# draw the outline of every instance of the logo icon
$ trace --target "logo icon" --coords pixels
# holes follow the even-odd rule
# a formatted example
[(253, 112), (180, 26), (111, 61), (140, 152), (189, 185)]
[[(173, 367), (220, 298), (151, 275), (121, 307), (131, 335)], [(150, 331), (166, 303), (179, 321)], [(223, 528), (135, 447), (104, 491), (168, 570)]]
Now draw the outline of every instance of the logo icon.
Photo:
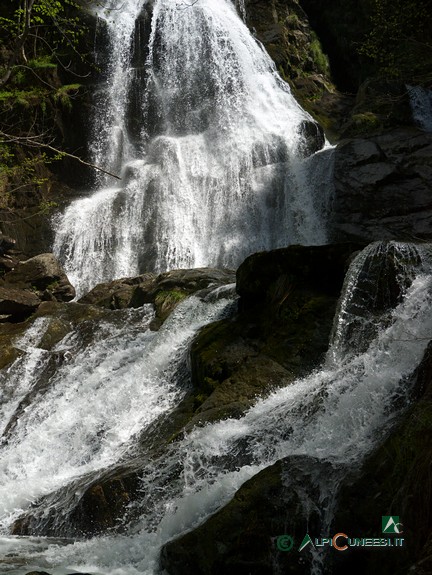
[(398, 534), (402, 533), (402, 523), (399, 522), (399, 516), (382, 516), (382, 532), (392, 534)]
[(298, 550), (300, 552), (308, 545), (310, 544), (315, 548), (314, 544), (309, 534), (306, 534)]
[(276, 538), (276, 545), (279, 551), (282, 551), (287, 552), (292, 550), (294, 543), (293, 537), (289, 535), (282, 535)]

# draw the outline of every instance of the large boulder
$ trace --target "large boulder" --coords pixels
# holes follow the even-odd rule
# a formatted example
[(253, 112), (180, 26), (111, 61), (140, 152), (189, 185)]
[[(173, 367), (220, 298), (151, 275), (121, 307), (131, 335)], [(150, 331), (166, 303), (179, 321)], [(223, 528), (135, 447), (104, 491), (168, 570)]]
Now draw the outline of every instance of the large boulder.
[(25, 289), (33, 292), (41, 301), (62, 301), (66, 302), (72, 300), (75, 296), (75, 290), (69, 281), (63, 269), (55, 256), (51, 253), (45, 253), (33, 257), (20, 263), (11, 271), (4, 275), (3, 280), (3, 286), (6, 288), (14, 288)]
[(28, 290), (8, 288), (0, 286), (0, 315), (5, 316), (5, 319), (10, 319), (14, 321), (21, 321), (35, 311), (41, 302), (37, 295)]
[(409, 240), (430, 240), (432, 236), (432, 135), (416, 128), (401, 128), (367, 139), (358, 138), (341, 142), (335, 151), (334, 180), (335, 189), (330, 222), (330, 236), (333, 241), (369, 241), (386, 239)]
[[(202, 524), (192, 531), (166, 544), (161, 551), (161, 566), (170, 575), (220, 575), (270, 575), (281, 572), (293, 575), (304, 575), (311, 572), (311, 555), (306, 551), (299, 553), (299, 547), (306, 533), (319, 533), (321, 521), (319, 510), (320, 506), (320, 492), (317, 479), (324, 474), (331, 478), (332, 468), (331, 464), (304, 456), (293, 456), (279, 461), (256, 475), (242, 486), (228, 504)], [(292, 544), (288, 541), (291, 536)]]
[(360, 246), (356, 243), (330, 246), (296, 246), (250, 255), (237, 270), (237, 291), (240, 295), (238, 316), (211, 324), (202, 329), (192, 344), (190, 354), (196, 409), (188, 427), (228, 416), (238, 416), (251, 406), (256, 398), (306, 373), (319, 365), (326, 353), (337, 301), (339, 296), (349, 259)]

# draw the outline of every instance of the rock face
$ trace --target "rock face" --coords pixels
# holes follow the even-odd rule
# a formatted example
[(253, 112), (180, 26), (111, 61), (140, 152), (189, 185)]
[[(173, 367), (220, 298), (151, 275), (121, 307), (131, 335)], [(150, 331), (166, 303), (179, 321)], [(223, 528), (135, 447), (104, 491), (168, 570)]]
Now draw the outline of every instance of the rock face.
[(41, 300), (33, 293), (29, 291), (17, 289), (7, 289), (0, 286), (0, 314), (7, 316), (12, 316), (15, 320), (19, 319), (23, 319), (35, 311), (41, 302)]
[(75, 296), (75, 290), (69, 281), (62, 267), (54, 255), (50, 253), (44, 253), (36, 256), (20, 263), (11, 271), (3, 276), (4, 287), (12, 286), (33, 291), (42, 301), (71, 301)]
[(307, 110), (328, 130), (333, 133), (340, 131), (345, 116), (353, 103), (353, 99), (338, 92), (331, 79), (329, 62), (322, 49), (320, 41), (310, 26), (308, 18), (299, 0), (274, 0), (270, 2), (261, 0), (247, 0), (245, 4), (246, 10), (246, 22), (252, 32), (266, 48), (282, 78), (290, 84), (296, 97), (302, 105)]
[(404, 128), (366, 139), (354, 139), (341, 142), (335, 151), (334, 181), (335, 189), (330, 226), (332, 241), (368, 241), (384, 239), (411, 240), (421, 239), (429, 241), (432, 237), (432, 135), (415, 128)]

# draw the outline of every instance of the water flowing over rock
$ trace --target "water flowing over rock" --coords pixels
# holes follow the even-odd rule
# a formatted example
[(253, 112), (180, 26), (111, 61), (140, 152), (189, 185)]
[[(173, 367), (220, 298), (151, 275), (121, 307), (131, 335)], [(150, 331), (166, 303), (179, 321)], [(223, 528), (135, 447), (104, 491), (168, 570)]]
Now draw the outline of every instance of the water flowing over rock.
[[(341, 47), (354, 2), (326, 4), (319, 0), (112, 0), (92, 3), (99, 33), (95, 39), (99, 60), (91, 123), (92, 161), (122, 178), (100, 175), (55, 219), (55, 255), (30, 252), (32, 259), (17, 252), (10, 238), (0, 238), (0, 371), (0, 571), (2, 575), (91, 573), (101, 575), (211, 574), (232, 575), (293, 575), (429, 573), (432, 542), (430, 492), (432, 281), (431, 240), (431, 134), (411, 124), (408, 95), (401, 82), (385, 79), (363, 82), (346, 132), (351, 138), (329, 147), (321, 127), (297, 104), (283, 75), (308, 101), (342, 108), (336, 123), (341, 126), (347, 105), (331, 86), (325, 57), (300, 5), (319, 12), (321, 22), (340, 14), (333, 28)], [(381, 515), (399, 514), (408, 538), (405, 547), (337, 554), (335, 549), (298, 549), (305, 535), (330, 538), (338, 530), (357, 536), (380, 536)], [(356, 85), (358, 70), (351, 56), (355, 47), (350, 41), (336, 68), (339, 76), (347, 59), (346, 86)], [(381, 110), (361, 107), (378, 102), (384, 93), (391, 96)], [(359, 138), (367, 124), (375, 131)], [(77, 125), (77, 147), (84, 131)], [(362, 3), (356, 14), (367, 17)]]
[(174, 270), (157, 275), (150, 273), (132, 278), (125, 278), (98, 285), (80, 299), (80, 303), (97, 305), (109, 309), (137, 308), (149, 303), (155, 304), (156, 318), (151, 324), (151, 329), (158, 329), (173, 310), (184, 298), (198, 291), (201, 298), (207, 295), (217, 287), (233, 283), (235, 279), (234, 271), (206, 268), (190, 270)]
[(72, 203), (57, 222), (55, 250), (80, 295), (95, 283), (149, 271), (208, 266), (235, 267), (249, 253), (297, 242), (318, 244), (325, 242), (325, 232), (314, 204), (314, 193), (301, 177), (301, 159), (324, 145), (322, 132), (309, 115), (300, 108), (264, 50), (251, 35), (230, 1), (201, 0), (189, 6), (158, 0), (141, 11), (142, 1), (127, 0), (114, 20), (100, 8), (99, 16), (107, 21), (111, 46), (108, 85), (100, 95), (101, 113), (96, 120), (94, 146), (95, 162), (121, 174), (122, 182), (115, 188), (103, 177), (96, 192)]
[[(420, 343), (409, 319), (421, 300), (425, 319), (431, 295), (430, 262), (421, 259), (423, 247), (389, 245), (378, 250), (376, 244), (358, 255), (351, 265), (346, 280), (346, 291), (362, 290), (362, 279), (358, 272), (366, 259), (381, 258), (383, 266), (390, 255), (402, 269), (408, 263), (406, 279), (413, 279), (402, 299), (396, 298), (391, 320), (378, 334), (371, 335), (362, 330), (370, 342), (364, 352), (354, 343), (343, 363), (334, 360), (331, 354), (321, 370), (276, 392), (250, 409), (238, 423), (221, 422), (212, 429), (212, 442), (191, 456), (197, 473), (215, 464), (215, 458), (230, 459), (226, 453), (242, 453), (244, 466), (258, 460), (260, 456), (274, 458), (283, 453), (284, 457), (275, 467), (270, 467), (243, 485), (228, 505), (196, 529), (166, 545), (162, 552), (162, 564), (168, 572), (177, 574), (195, 571), (208, 574), (220, 572), (250, 572), (248, 553), (255, 559), (256, 572), (265, 574), (281, 568), (292, 573), (323, 572), (324, 564), (333, 564), (329, 554), (306, 551), (301, 565), (297, 554), (279, 554), (276, 542), (280, 535), (291, 535), (298, 547), (306, 533), (319, 537), (330, 537), (338, 490), (345, 477), (379, 441), (379, 435), (388, 432), (398, 410), (407, 405), (425, 383), (425, 363), (415, 374), (406, 362), (408, 349), (418, 347), (416, 365), (421, 362), (428, 338)], [(368, 499), (364, 502), (361, 526), (368, 522), (366, 535), (381, 528), (381, 516), (397, 510), (381, 505), (375, 519), (370, 507), (377, 508), (375, 486), (369, 489), (370, 474), (361, 477), (360, 493), (367, 492)], [(340, 531), (356, 524), (349, 520), (346, 527), (339, 517), (346, 518), (344, 501), (348, 501), (347, 510), (356, 505), (358, 484), (343, 497), (336, 525)], [(358, 574), (377, 562), (361, 563), (362, 568), (357, 566), (355, 549), (347, 560), (335, 558), (335, 570), (341, 561), (341, 573), (348, 569)], [(297, 402), (290, 402), (298, 384), (304, 408), (298, 421), (295, 417)], [(319, 458), (314, 473), (310, 458), (287, 458), (287, 450), (293, 455), (308, 453)], [(380, 450), (367, 468), (374, 477), (383, 455)], [(191, 437), (203, 443), (209, 430), (192, 431)], [(382, 394), (389, 384), (389, 373), (393, 371), (393, 383), (399, 381), (386, 398)], [(364, 428), (364, 418), (379, 423), (379, 428)], [(287, 508), (275, 510), (281, 497), (288, 497)], [(373, 296), (370, 301), (363, 301), (362, 306), (373, 309), (377, 300)], [(251, 536), (252, 550), (246, 546), (247, 534)], [(280, 465), (285, 465), (286, 477), (280, 475)], [(389, 274), (389, 292), (395, 279)], [(417, 278), (411, 276), (410, 266), (416, 270)], [(387, 362), (381, 352), (383, 348), (388, 351)], [(214, 443), (216, 433), (223, 445)], [(394, 556), (390, 565), (396, 564), (398, 558)], [(382, 294), (379, 280), (375, 285)], [(277, 446), (283, 444), (285, 449), (281, 452)], [(428, 269), (428, 276), (423, 275), (424, 267)], [(381, 401), (379, 418), (376, 411)], [(315, 485), (318, 492), (311, 497)], [(347, 411), (338, 411), (343, 404)], [(269, 435), (270, 425), (276, 426)], [(390, 467), (393, 458), (387, 456)], [(343, 313), (338, 319), (344, 321)]]
[(428, 132), (432, 132), (432, 90), (419, 86), (407, 86), (410, 98), (410, 103), (414, 120), (417, 125)]

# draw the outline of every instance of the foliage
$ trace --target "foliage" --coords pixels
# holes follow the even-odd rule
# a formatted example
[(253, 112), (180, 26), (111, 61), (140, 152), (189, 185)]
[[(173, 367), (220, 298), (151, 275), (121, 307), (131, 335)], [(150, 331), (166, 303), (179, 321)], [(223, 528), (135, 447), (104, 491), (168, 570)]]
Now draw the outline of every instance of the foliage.
[(38, 205), (44, 212), (53, 206), (44, 196), (49, 188), (48, 179), (50, 175), (47, 166), (63, 156), (52, 147), (59, 135), (57, 116), (60, 107), (68, 111), (71, 107), (71, 100), (82, 86), (78, 83), (63, 85), (58, 74), (58, 67), (68, 68), (68, 75), (74, 74), (68, 67), (71, 60), (80, 61), (85, 59), (80, 42), (87, 30), (83, 24), (79, 5), (73, 0), (3, 0), (0, 9), (0, 25), (2, 29), (0, 46), (0, 209), (8, 209), (23, 204), (23, 193), (27, 199), (25, 205)]
[[(43, 174), (43, 168), (56, 159), (48, 156), (46, 153), (40, 152), (33, 155), (24, 155), (21, 153), (13, 153), (11, 147), (4, 144), (0, 144), (0, 209), (13, 208), (17, 200), (17, 194), (21, 195), (27, 193), (31, 190), (33, 196), (35, 191), (38, 197), (42, 197), (45, 186), (46, 187), (48, 180), (45, 174)], [(46, 212), (48, 203), (51, 208), (52, 203), (42, 200), (40, 204)]]
[(371, 25), (371, 30), (360, 47), (359, 52), (374, 61), (380, 71), (393, 77), (405, 77), (410, 76), (420, 81), (425, 74), (425, 81), (430, 73), (430, 65), (432, 61), (432, 40), (431, 36), (432, 22), (431, 0), (372, 0)]
[(319, 72), (325, 75), (330, 75), (330, 68), (328, 58), (324, 53), (320, 42), (318, 38), (315, 33), (311, 30), (311, 40), (310, 49), (313, 60), (315, 65)]

